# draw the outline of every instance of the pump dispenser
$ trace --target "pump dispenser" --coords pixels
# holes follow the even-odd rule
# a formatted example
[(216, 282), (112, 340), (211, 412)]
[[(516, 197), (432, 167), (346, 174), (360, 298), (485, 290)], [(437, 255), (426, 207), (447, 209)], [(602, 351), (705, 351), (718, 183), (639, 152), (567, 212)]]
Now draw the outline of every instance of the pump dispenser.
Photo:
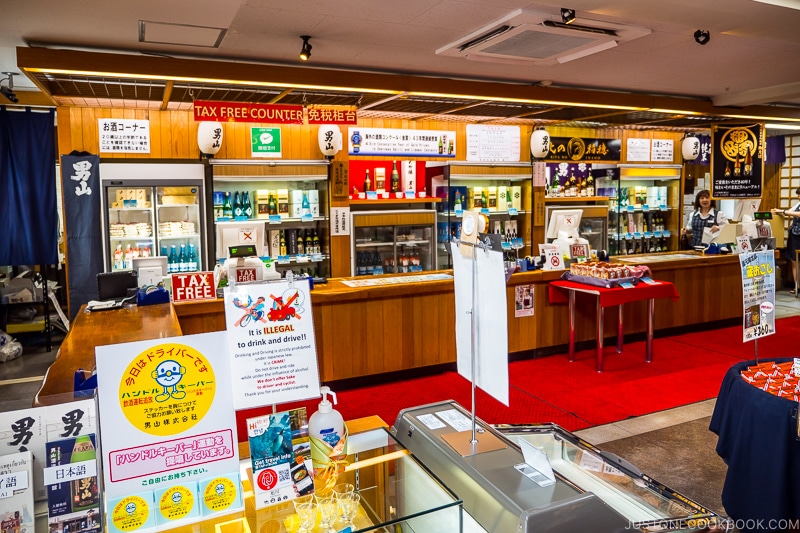
[[(308, 429), (310, 435), (318, 438), (323, 441), (331, 447), (335, 449), (344, 435), (344, 423), (342, 415), (332, 407), (337, 403), (336, 393), (332, 392), (328, 386), (323, 386), (319, 389), (322, 395), (322, 400), (318, 406), (318, 410), (310, 416)], [(333, 404), (326, 398), (329, 396), (333, 397)]]

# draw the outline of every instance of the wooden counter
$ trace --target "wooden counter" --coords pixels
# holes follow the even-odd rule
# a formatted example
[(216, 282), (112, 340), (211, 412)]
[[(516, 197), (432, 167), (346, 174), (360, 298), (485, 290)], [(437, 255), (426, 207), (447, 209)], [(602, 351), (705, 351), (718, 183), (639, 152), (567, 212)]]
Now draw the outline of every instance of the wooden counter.
[[(414, 283), (352, 288), (344, 284), (342, 279), (331, 279), (327, 284), (315, 287), (312, 293), (313, 317), (322, 382), (352, 378), (456, 362), (455, 338), (454, 295), (453, 279)], [(652, 256), (622, 256), (614, 260), (649, 265), (654, 278), (672, 282), (681, 296), (678, 301), (665, 300), (655, 302), (655, 331), (742, 317), (741, 277), (738, 256), (704, 256), (697, 252), (674, 252)], [(514, 274), (506, 285), (509, 354), (534, 355), (537, 350), (566, 348), (568, 340), (568, 306), (549, 304), (545, 284), (560, 277), (562, 272), (533, 271)], [(174, 305), (183, 333), (190, 334), (221, 330), (225, 327), (222, 300), (203, 302), (180, 303)], [(625, 334), (645, 333), (646, 329), (646, 302), (640, 302), (624, 306)], [(576, 338), (577, 342), (594, 340), (595, 305), (583, 305), (579, 297)], [(532, 284), (534, 291), (534, 316), (514, 317), (515, 286)], [(616, 320), (608, 319), (605, 325), (606, 337), (616, 336)]]
[(95, 347), (142, 340), (180, 336), (182, 332), (177, 316), (172, 305), (160, 304), (140, 307), (135, 305), (127, 306), (120, 309), (95, 312), (87, 312), (84, 304), (77, 314), (66, 337), (59, 348), (55, 361), (47, 371), (40, 389), (34, 399), (34, 406), (61, 403), (72, 400), (74, 373), (79, 369), (90, 371), (95, 368)]

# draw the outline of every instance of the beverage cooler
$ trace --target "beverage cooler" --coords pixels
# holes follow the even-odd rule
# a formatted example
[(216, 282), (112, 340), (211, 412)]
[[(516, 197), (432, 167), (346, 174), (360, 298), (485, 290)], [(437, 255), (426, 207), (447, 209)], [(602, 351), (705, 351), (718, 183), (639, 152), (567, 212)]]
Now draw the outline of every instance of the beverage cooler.
[(351, 276), (357, 276), (402, 273), (417, 273), (437, 269), (435, 224), (436, 210), (404, 210), (397, 211), (351, 212), (351, 258)]
[(164, 256), (168, 257), (168, 273), (206, 270), (207, 260), (205, 177), (206, 165), (197, 162), (177, 163), (123, 163), (103, 162), (100, 166), (102, 224), (103, 228), (103, 252), (106, 272), (129, 270), (133, 269), (133, 259), (139, 257)]

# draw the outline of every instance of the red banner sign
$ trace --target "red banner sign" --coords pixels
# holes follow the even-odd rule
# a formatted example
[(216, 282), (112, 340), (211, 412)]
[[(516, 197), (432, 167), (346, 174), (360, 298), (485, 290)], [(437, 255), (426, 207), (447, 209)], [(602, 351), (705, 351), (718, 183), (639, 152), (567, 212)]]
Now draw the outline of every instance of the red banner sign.
[(281, 105), (250, 103), (199, 101), (194, 101), (194, 121), (244, 122), (273, 123), (282, 124), (303, 124), (304, 108), (300, 105)]
[(312, 106), (308, 106), (308, 124), (334, 124), (357, 125), (357, 112), (355, 106)]
[(192, 273), (172, 274), (171, 278), (173, 302), (214, 299), (216, 298), (216, 291), (214, 285), (213, 272), (200, 272), (196, 273)]

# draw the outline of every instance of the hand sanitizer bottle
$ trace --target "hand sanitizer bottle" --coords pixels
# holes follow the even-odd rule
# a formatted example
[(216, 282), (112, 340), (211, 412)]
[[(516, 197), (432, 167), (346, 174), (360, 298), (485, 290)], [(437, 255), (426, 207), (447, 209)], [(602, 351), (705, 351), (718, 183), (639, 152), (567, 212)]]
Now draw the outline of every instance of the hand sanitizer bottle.
[[(310, 417), (308, 426), (309, 434), (327, 443), (330, 447), (335, 449), (344, 435), (344, 424), (343, 417), (337, 410), (333, 409), (332, 405), (337, 403), (336, 394), (330, 391), (330, 387), (324, 386), (319, 389), (322, 395), (322, 401), (319, 403), (318, 410)], [(327, 398), (329, 394), (333, 399), (333, 404)]]

